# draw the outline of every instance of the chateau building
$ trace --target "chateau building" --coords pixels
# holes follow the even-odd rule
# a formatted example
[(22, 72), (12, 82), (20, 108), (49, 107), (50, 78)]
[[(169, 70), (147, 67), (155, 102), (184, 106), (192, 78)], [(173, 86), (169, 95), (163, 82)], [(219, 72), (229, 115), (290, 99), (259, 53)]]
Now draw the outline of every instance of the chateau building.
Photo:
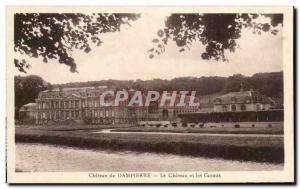
[(249, 90), (251, 91), (242, 91), (238, 92), (231, 92), (221, 96), (217, 97), (214, 101), (214, 112), (228, 112), (249, 111), (262, 111), (269, 110), (277, 103), (270, 98), (266, 96), (259, 93), (260, 92)]
[[(149, 118), (153, 120), (173, 120), (177, 119), (179, 114), (185, 114), (197, 112), (199, 111), (200, 105), (195, 105), (191, 106), (190, 104), (191, 96), (187, 95), (185, 96), (184, 101), (184, 106), (178, 106), (181, 97), (178, 93), (175, 98), (174, 104), (171, 104), (171, 100), (166, 100), (166, 101), (163, 106), (159, 106), (161, 102), (161, 98), (158, 99), (158, 101), (152, 103), (149, 107)], [(193, 101), (196, 103), (201, 101), (198, 97), (194, 97)], [(170, 93), (169, 96), (171, 95)]]
[[(161, 99), (158, 100), (152, 103), (149, 107), (133, 105), (134, 106), (128, 106), (129, 97), (128, 101), (120, 102), (119, 106), (115, 106), (115, 97), (111, 95), (106, 96), (105, 103), (112, 105), (107, 106), (100, 105), (100, 96), (106, 91), (114, 91), (115, 89), (104, 86), (100, 87), (89, 87), (67, 88), (59, 88), (40, 92), (36, 101), (36, 124), (47, 124), (53, 122), (62, 122), (68, 120), (72, 120), (78, 122), (83, 122), (93, 124), (104, 124), (127, 123), (136, 123), (137, 121), (154, 120), (172, 120), (176, 119), (177, 115), (181, 113), (197, 112), (199, 107), (197, 106), (189, 106), (190, 95), (186, 97), (184, 102), (185, 106), (176, 106), (180, 99), (179, 95), (176, 96), (175, 105), (170, 105), (170, 101), (167, 100), (163, 107), (159, 106)], [(128, 92), (130, 98), (135, 91), (131, 89)], [(143, 100), (144, 102), (146, 97), (143, 93)], [(196, 97), (195, 101), (199, 101)]]
[[(41, 124), (62, 123), (69, 120), (80, 123), (91, 124), (111, 124), (134, 123), (139, 121), (164, 120), (175, 120), (182, 115), (213, 112), (217, 113), (234, 112), (243, 112), (264, 111), (271, 110), (276, 104), (274, 100), (256, 91), (247, 91), (231, 92), (221, 96), (217, 96), (212, 101), (209, 97), (208, 102), (213, 105), (205, 107), (204, 101), (197, 97), (192, 98), (188, 95), (185, 96), (183, 106), (177, 106), (182, 98), (178, 93), (173, 103), (169, 98), (160, 106), (162, 100), (161, 96), (157, 101), (151, 102), (148, 107), (135, 105), (128, 107), (128, 100), (120, 102), (117, 107), (114, 102), (116, 100), (114, 95), (106, 95), (105, 102), (110, 105), (106, 106), (100, 105), (100, 99), (102, 94), (107, 91), (117, 91), (113, 88), (109, 88), (105, 86), (98, 87), (59, 88), (51, 90), (41, 91), (35, 103), (31, 103), (23, 106), (19, 113), (31, 118), (35, 117), (36, 124)], [(127, 91), (131, 98), (135, 91), (131, 89)], [(147, 95), (142, 94), (144, 103)], [(191, 107), (190, 101), (194, 102)], [(166, 95), (171, 97), (171, 94)]]
[[(128, 107), (126, 106), (126, 102), (120, 103), (120, 106), (100, 106), (100, 97), (103, 92), (109, 90), (105, 85), (100, 87), (91, 87), (69, 88), (56, 89), (43, 91), (41, 92), (36, 100), (36, 112), (36, 124), (46, 124), (50, 121), (57, 122), (61, 122), (67, 120), (73, 120), (79, 122), (84, 122), (94, 124), (103, 124), (126, 123), (132, 123), (143, 119), (147, 117), (147, 108), (139, 107), (140, 108)], [(106, 103), (112, 102), (113, 105), (114, 97), (111, 96), (105, 99)]]
[(36, 117), (36, 103), (29, 103), (24, 105), (20, 108), (19, 113), (19, 118), (22, 119), (35, 119)]

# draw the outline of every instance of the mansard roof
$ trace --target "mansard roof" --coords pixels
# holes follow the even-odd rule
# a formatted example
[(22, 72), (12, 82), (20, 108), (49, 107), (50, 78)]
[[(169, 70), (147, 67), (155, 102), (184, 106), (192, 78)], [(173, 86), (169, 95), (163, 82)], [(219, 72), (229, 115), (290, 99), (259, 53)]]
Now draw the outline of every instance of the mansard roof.
[(19, 111), (30, 111), (35, 110), (36, 107), (36, 103), (30, 103), (23, 105), (20, 109)]
[(108, 90), (106, 86), (101, 86), (97, 87), (85, 87), (67, 88), (60, 88), (62, 89), (56, 88), (51, 90), (47, 90), (40, 92), (39, 97), (40, 98), (81, 98), (98, 96), (105, 91)]
[(275, 100), (274, 102), (271, 98), (261, 94), (259, 92), (250, 90), (251, 91), (247, 91), (231, 92), (220, 96), (214, 100), (214, 104), (225, 104), (242, 103), (254, 103), (271, 104), (275, 104)]

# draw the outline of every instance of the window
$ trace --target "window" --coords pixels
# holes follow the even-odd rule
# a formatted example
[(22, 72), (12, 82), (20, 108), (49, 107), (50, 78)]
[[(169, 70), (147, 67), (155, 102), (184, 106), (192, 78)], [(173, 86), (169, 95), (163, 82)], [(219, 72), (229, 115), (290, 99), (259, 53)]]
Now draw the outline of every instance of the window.
[(256, 109), (257, 111), (261, 110), (260, 104), (256, 104)]
[(225, 105), (222, 106), (222, 111), (226, 112), (227, 110), (227, 106)]
[(241, 106), (241, 111), (245, 111), (246, 109), (246, 107), (243, 103)]
[(236, 111), (236, 105), (232, 105), (231, 107), (231, 111)]
[(111, 113), (112, 115), (113, 118), (115, 114), (114, 110), (113, 109)]

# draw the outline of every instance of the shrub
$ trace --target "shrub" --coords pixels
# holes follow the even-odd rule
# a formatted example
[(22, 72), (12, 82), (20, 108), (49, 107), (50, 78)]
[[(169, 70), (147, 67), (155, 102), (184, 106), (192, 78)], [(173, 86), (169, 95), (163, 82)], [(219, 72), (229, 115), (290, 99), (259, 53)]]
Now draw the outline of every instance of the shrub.
[(271, 128), (272, 126), (272, 124), (268, 124), (268, 127)]
[(252, 124), (252, 128), (256, 127), (255, 126), (255, 124)]
[(234, 127), (235, 128), (240, 128), (240, 125), (239, 124), (235, 124)]
[(183, 122), (182, 125), (182, 127), (187, 127), (187, 123), (185, 122)]
[(84, 123), (87, 124), (92, 124), (92, 118), (90, 117), (84, 117), (83, 120)]
[(35, 119), (31, 118), (25, 118), (21, 120), (20, 119), (19, 124), (27, 124), (31, 125), (35, 124)]

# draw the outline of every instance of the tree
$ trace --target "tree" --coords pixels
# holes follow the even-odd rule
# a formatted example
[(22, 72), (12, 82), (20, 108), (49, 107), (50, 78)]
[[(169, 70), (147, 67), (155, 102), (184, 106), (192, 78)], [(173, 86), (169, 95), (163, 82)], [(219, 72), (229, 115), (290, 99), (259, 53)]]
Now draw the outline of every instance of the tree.
[[(49, 59), (57, 59), (59, 63), (69, 66), (71, 72), (76, 72), (76, 64), (71, 52), (75, 49), (79, 49), (87, 53), (91, 51), (91, 43), (95, 43), (96, 45), (100, 46), (102, 42), (100, 38), (100, 34), (119, 31), (122, 24), (130, 25), (130, 21), (133, 21), (139, 18), (139, 14), (105, 14), (107, 13), (99, 14), (93, 14), (89, 15), (77, 13), (67, 13), (63, 14), (51, 13), (43, 13), (39, 14), (35, 13), (18, 13), (14, 15), (14, 51), (27, 55), (30, 57), (42, 57), (44, 62), (47, 63)], [(20, 72), (26, 72), (26, 70), (30, 68), (30, 64), (23, 59), (21, 60), (15, 58), (14, 63)]]
[(15, 84), (15, 114), (17, 117), (19, 109), (24, 105), (31, 102), (35, 102), (35, 100), (38, 96), (39, 92), (44, 90), (47, 89), (48, 83), (44, 81), (41, 77), (33, 75), (32, 75), (24, 77), (20, 76), (15, 76), (14, 80)]
[[(19, 53), (28, 55), (30, 57), (42, 57), (44, 62), (47, 63), (49, 59), (57, 59), (59, 63), (69, 66), (71, 72), (77, 72), (76, 63), (72, 55), (73, 49), (79, 49), (87, 53), (91, 51), (91, 44), (93, 43), (99, 46), (103, 43), (100, 36), (104, 33), (120, 31), (121, 25), (125, 24), (130, 25), (131, 22), (139, 18), (140, 14), (113, 14), (101, 13), (88, 15), (77, 13), (66, 13), (62, 14), (52, 13), (16, 13), (14, 19), (15, 26), (14, 41), (14, 50)], [(176, 42), (180, 52), (190, 49), (194, 42), (199, 42), (205, 46), (205, 52), (201, 52), (201, 58), (207, 60), (211, 59), (216, 60), (228, 61), (225, 56), (225, 51), (234, 52), (238, 46), (236, 40), (241, 37), (241, 30), (244, 28), (251, 28), (254, 34), (260, 34), (263, 32), (269, 32), (275, 35), (278, 33), (278, 26), (282, 25), (283, 21), (283, 14), (172, 14), (165, 20), (165, 27), (157, 31), (157, 37), (151, 41), (156, 45), (148, 51), (150, 58), (165, 52), (165, 47), (170, 40)], [(20, 72), (25, 72), (30, 68), (30, 64), (24, 60), (15, 59), (14, 63)], [(258, 18), (263, 17), (269, 18), (269, 22), (262, 23)]]
[[(208, 60), (212, 59), (218, 61), (228, 61), (225, 56), (225, 51), (234, 52), (238, 46), (236, 40), (241, 37), (241, 30), (244, 28), (251, 28), (254, 34), (260, 34), (263, 32), (270, 32), (275, 35), (278, 33), (277, 26), (283, 23), (283, 14), (265, 14), (261, 15), (257, 14), (172, 14), (167, 17), (164, 28), (158, 30), (157, 34), (158, 38), (154, 38), (152, 41), (156, 46), (148, 51), (149, 55), (149, 58), (154, 58), (154, 56), (165, 52), (165, 47), (170, 40), (175, 42), (179, 48), (179, 52), (182, 52), (190, 48), (194, 42), (199, 42), (205, 46), (205, 52), (201, 52), (201, 59)], [(262, 23), (259, 20), (260, 17), (266, 17), (271, 21)]]
[(248, 78), (241, 74), (234, 74), (233, 76), (229, 76), (227, 79), (226, 83), (223, 90), (223, 93), (233, 92), (237, 92), (241, 90), (241, 89), (245, 90), (249, 90), (250, 86), (249, 88), (248, 82)]
[(197, 95), (212, 95), (218, 93), (224, 94), (230, 92), (236, 92), (242, 90), (247, 91), (252, 89), (260, 92), (270, 97), (283, 97), (283, 72), (258, 73), (250, 77), (239, 74), (235, 74), (231, 76), (227, 77), (212, 76), (208, 77), (180, 77), (169, 80), (155, 79), (149, 80), (145, 80), (137, 79), (136, 81), (130, 80), (106, 80), (83, 82), (75, 82), (58, 85), (53, 85), (53, 88), (78, 87), (104, 86), (112, 87), (116, 90), (131, 89), (131, 88), (145, 92), (150, 90), (159, 91), (195, 91)]

